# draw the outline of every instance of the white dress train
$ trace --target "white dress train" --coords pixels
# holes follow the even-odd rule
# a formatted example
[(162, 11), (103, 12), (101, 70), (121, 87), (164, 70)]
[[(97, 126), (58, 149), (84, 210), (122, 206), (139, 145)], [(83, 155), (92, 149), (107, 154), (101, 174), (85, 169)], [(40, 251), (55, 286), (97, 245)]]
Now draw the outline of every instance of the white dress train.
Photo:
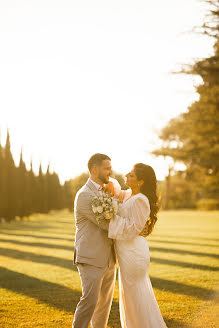
[[(139, 235), (150, 215), (150, 206), (147, 197), (140, 193), (131, 197), (119, 206), (118, 214), (110, 222), (108, 236), (115, 240), (115, 247), (118, 259), (119, 267), (119, 283), (120, 297), (119, 301), (120, 311), (121, 328), (167, 328), (161, 313), (157, 302), (154, 293), (148, 273), (148, 269), (150, 260), (149, 247), (146, 239)], [(127, 198), (128, 193), (126, 192), (123, 196)]]

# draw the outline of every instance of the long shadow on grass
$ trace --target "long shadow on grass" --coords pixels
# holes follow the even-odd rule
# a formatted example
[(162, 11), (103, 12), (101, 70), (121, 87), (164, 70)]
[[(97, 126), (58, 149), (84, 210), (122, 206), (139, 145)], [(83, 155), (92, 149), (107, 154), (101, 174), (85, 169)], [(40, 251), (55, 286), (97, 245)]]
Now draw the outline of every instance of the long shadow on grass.
[(211, 244), (195, 243), (179, 241), (177, 239), (177, 241), (161, 240), (157, 239), (157, 240), (150, 239), (149, 241), (149, 245), (152, 241), (152, 243), (156, 243), (173, 244), (186, 245), (202, 247), (202, 246), (211, 247), (219, 247), (219, 243), (217, 244)]
[(157, 258), (151, 257), (151, 262), (162, 264), (166, 264), (169, 265), (182, 267), (186, 268), (190, 268), (195, 269), (207, 271), (219, 271), (219, 267), (215, 267), (203, 265), (191, 263), (170, 260)]
[[(64, 286), (32, 277), (24, 274), (9, 270), (5, 268), (0, 267), (0, 287), (24, 295), (34, 298), (55, 308), (69, 312), (74, 313), (77, 304), (81, 296), (81, 292), (74, 290)], [(109, 324), (113, 321), (113, 327), (120, 327), (119, 320), (119, 312), (118, 303), (113, 300), (112, 309), (113, 312), (110, 317)]]
[[(47, 304), (60, 310), (63, 310), (69, 312), (74, 313), (77, 304), (81, 295), (81, 292), (77, 291), (61, 285), (45, 281), (20, 273), (0, 267), (0, 287), (29, 297), (34, 298), (43, 303)], [(111, 313), (109, 321), (109, 326), (113, 325), (113, 328), (120, 327), (119, 320), (119, 311), (118, 304), (115, 300), (112, 305)], [(167, 324), (174, 328), (189, 328), (182, 323), (171, 320), (167, 320)], [(155, 281), (153, 278), (153, 283), (155, 286)]]
[[(150, 251), (155, 251), (167, 253), (173, 253), (191, 255), (197, 256), (212, 257), (218, 259), (219, 259), (219, 255), (217, 254), (211, 253), (207, 253), (195, 252), (186, 250), (167, 248), (150, 247)], [(67, 250), (73, 251), (73, 246), (69, 246), (53, 244), (41, 243), (29, 242), (19, 241), (11, 239), (0, 239), (0, 242), (6, 242), (13, 243), (19, 245), (24, 245), (40, 247), (47, 248), (51, 248)]]
[(22, 231), (29, 231), (37, 229), (38, 231), (47, 230), (45, 229), (50, 229), (52, 228), (54, 230), (58, 228), (54, 228), (54, 225), (51, 225), (43, 223), (40, 221), (37, 223), (30, 221), (32, 222), (27, 223), (17, 223), (17, 226), (13, 224), (13, 225), (9, 226), (11, 225), (5, 226), (5, 224), (3, 228), (5, 231), (16, 230), (16, 227), (20, 224), (20, 229), (22, 229)]
[(167, 254), (168, 253), (184, 254), (189, 255), (199, 256), (210, 257), (214, 258), (219, 259), (219, 255), (217, 254), (212, 253), (196, 252), (186, 250), (176, 249), (168, 248), (150, 247), (150, 251), (154, 251), (163, 252)]
[(209, 290), (201, 287), (187, 285), (182, 283), (180, 283), (173, 281), (159, 278), (151, 277), (151, 281), (153, 288), (159, 289), (160, 290), (169, 291), (176, 294), (181, 294), (195, 297), (199, 299), (205, 300), (210, 298), (212, 296), (213, 290)]
[(6, 269), (1, 267), (0, 272), (1, 279), (0, 280), (0, 285), (1, 287), (12, 291), (18, 293), (34, 298), (40, 301), (56, 308), (70, 312), (74, 311), (81, 295), (80, 292), (54, 283), (45, 281), (20, 273)]
[(22, 261), (26, 261), (39, 263), (44, 264), (48, 264), (77, 271), (77, 267), (73, 265), (73, 259), (71, 260), (61, 258), (57, 257), (44, 255), (36, 254), (30, 252), (26, 252), (12, 249), (4, 248), (0, 248), (0, 255), (2, 255), (8, 257), (17, 259), (21, 259)]
[[(3, 235), (9, 236), (26, 237), (38, 239), (46, 239), (66, 241), (74, 241), (74, 233), (72, 233), (72, 238), (64, 238), (53, 236), (45, 236), (29, 234), (24, 234), (12, 233), (14, 232), (7, 233), (3, 232)], [(179, 241), (162, 240), (158, 239), (149, 239), (149, 244), (151, 243), (155, 243), (174, 244), (186, 245), (195, 246), (199, 246), (214, 247), (219, 247), (219, 243), (217, 244), (211, 244), (195, 243)]]
[(44, 239), (53, 240), (70, 241), (70, 242), (74, 241), (74, 237), (70, 238), (63, 238), (52, 236), (43, 236), (39, 235), (25, 234), (8, 233), (3, 233), (3, 235), (10, 236), (22, 237), (26, 237), (38, 239)]
[[(50, 256), (41, 255), (37, 255), (32, 253), (19, 251), (6, 248), (0, 248), (0, 254), (11, 257), (37, 262), (44, 263), (48, 263), (66, 268), (71, 268), (72, 262), (71, 261)], [(170, 265), (202, 270), (209, 271), (219, 271), (219, 267), (214, 267), (203, 265), (178, 261), (157, 258), (151, 257), (151, 262)], [(43, 243), (25, 242), (21, 241), (9, 240), (0, 239), (0, 242), (8, 242), (17, 244), (22, 245), (36, 246), (46, 248), (51, 248), (68, 250), (73, 251), (73, 246), (56, 245)]]
[[(167, 235), (165, 234), (166, 239), (167, 238), (177, 238), (175, 237), (179, 238), (192, 240), (191, 239), (203, 240), (207, 240), (219, 242), (219, 238), (211, 238), (194, 236), (184, 235), (179, 235), (175, 236), (171, 235)], [(165, 236), (161, 235), (158, 235), (157, 233), (156, 238), (162, 238)], [(159, 239), (158, 240), (159, 242)]]
[[(30, 252), (21, 251), (12, 249), (4, 248), (0, 248), (0, 254), (4, 256), (20, 259), (33, 262), (50, 264), (70, 269), (72, 268), (72, 262), (71, 260), (63, 259), (58, 257), (42, 255), (38, 255)], [(210, 271), (219, 271), (219, 267), (213, 267), (209, 266), (190, 263), (178, 261), (156, 258), (151, 257), (151, 262), (162, 264), (165, 264), (175, 266), (185, 267), (195, 269)]]
[(20, 241), (12, 239), (0, 239), (0, 242), (3, 243), (3, 242), (16, 244), (19, 245), (25, 245), (35, 247), (52, 248), (58, 249), (67, 250), (73, 251), (73, 245), (71, 246), (60, 245), (54, 244), (41, 243), (33, 242), (28, 242)]
[[(54, 232), (57, 234), (61, 234), (61, 235), (65, 234), (69, 234), (69, 232), (68, 233), (64, 231), (69, 231), (70, 227), (65, 223), (63, 225), (61, 222), (57, 226), (55, 222), (44, 223), (46, 222), (39, 221), (33, 221), (19, 222), (14, 224), (8, 225), (4, 225), (2, 228), (3, 231), (12, 231), (18, 229), (24, 231), (30, 231), (30, 232), (34, 230), (39, 231)], [(71, 231), (74, 227), (74, 223), (72, 223), (71, 226)]]
[[(201, 287), (190, 286), (185, 284), (179, 283), (165, 279), (155, 278), (152, 277), (151, 280), (154, 288), (161, 290), (165, 290), (174, 293), (179, 294), (183, 294), (196, 297), (200, 299), (207, 299), (211, 295), (211, 291)], [(57, 266), (66, 268), (71, 269), (77, 271), (76, 266), (73, 265), (71, 260), (63, 259), (51, 256), (39, 255), (27, 252), (17, 251), (19, 250), (5, 249), (0, 249), (0, 254), (9, 257), (23, 260), (33, 262), (51, 264)]]

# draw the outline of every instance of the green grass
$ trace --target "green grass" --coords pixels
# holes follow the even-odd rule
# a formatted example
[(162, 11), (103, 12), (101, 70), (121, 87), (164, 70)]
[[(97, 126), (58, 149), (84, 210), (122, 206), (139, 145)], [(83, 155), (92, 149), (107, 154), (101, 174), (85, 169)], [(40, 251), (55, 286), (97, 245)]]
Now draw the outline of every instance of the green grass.
[[(29, 219), (0, 225), (1, 234), (0, 239), (0, 328), (14, 328), (18, 327), (29, 328), (63, 328), (71, 327), (74, 311), (81, 294), (80, 281), (76, 267), (72, 265), (74, 237), (74, 224), (73, 215), (66, 211), (62, 211), (45, 215), (33, 215)], [(154, 232), (148, 239), (150, 248), (151, 260), (149, 272), (156, 297), (163, 316), (169, 328), (218, 328), (219, 256), (219, 212), (177, 211), (168, 212), (161, 212)], [(118, 304), (118, 282), (116, 284), (113, 304), (109, 321), (109, 327), (120, 327)]]

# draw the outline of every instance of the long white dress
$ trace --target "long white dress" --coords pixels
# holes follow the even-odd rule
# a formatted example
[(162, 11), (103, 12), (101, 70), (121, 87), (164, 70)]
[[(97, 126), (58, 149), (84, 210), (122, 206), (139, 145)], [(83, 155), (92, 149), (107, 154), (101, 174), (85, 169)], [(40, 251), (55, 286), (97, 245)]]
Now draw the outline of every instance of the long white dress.
[[(150, 260), (149, 247), (146, 239), (139, 235), (150, 215), (150, 207), (148, 199), (145, 195), (140, 193), (131, 197), (119, 206), (119, 210), (116, 216), (110, 222), (108, 236), (115, 240), (115, 245), (119, 266), (119, 283), (120, 297), (119, 301), (120, 309), (120, 318), (122, 328), (167, 328), (155, 297), (148, 273), (148, 269)], [(127, 192), (123, 195), (123, 198), (127, 197), (131, 193)]]

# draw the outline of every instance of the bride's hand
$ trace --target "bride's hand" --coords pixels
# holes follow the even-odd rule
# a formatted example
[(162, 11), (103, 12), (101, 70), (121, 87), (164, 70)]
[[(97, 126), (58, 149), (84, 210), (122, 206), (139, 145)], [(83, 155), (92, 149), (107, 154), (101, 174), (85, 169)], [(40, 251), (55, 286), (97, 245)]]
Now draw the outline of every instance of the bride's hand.
[(109, 183), (104, 185), (103, 189), (105, 192), (113, 197), (114, 195), (114, 186), (112, 182), (110, 181)]

